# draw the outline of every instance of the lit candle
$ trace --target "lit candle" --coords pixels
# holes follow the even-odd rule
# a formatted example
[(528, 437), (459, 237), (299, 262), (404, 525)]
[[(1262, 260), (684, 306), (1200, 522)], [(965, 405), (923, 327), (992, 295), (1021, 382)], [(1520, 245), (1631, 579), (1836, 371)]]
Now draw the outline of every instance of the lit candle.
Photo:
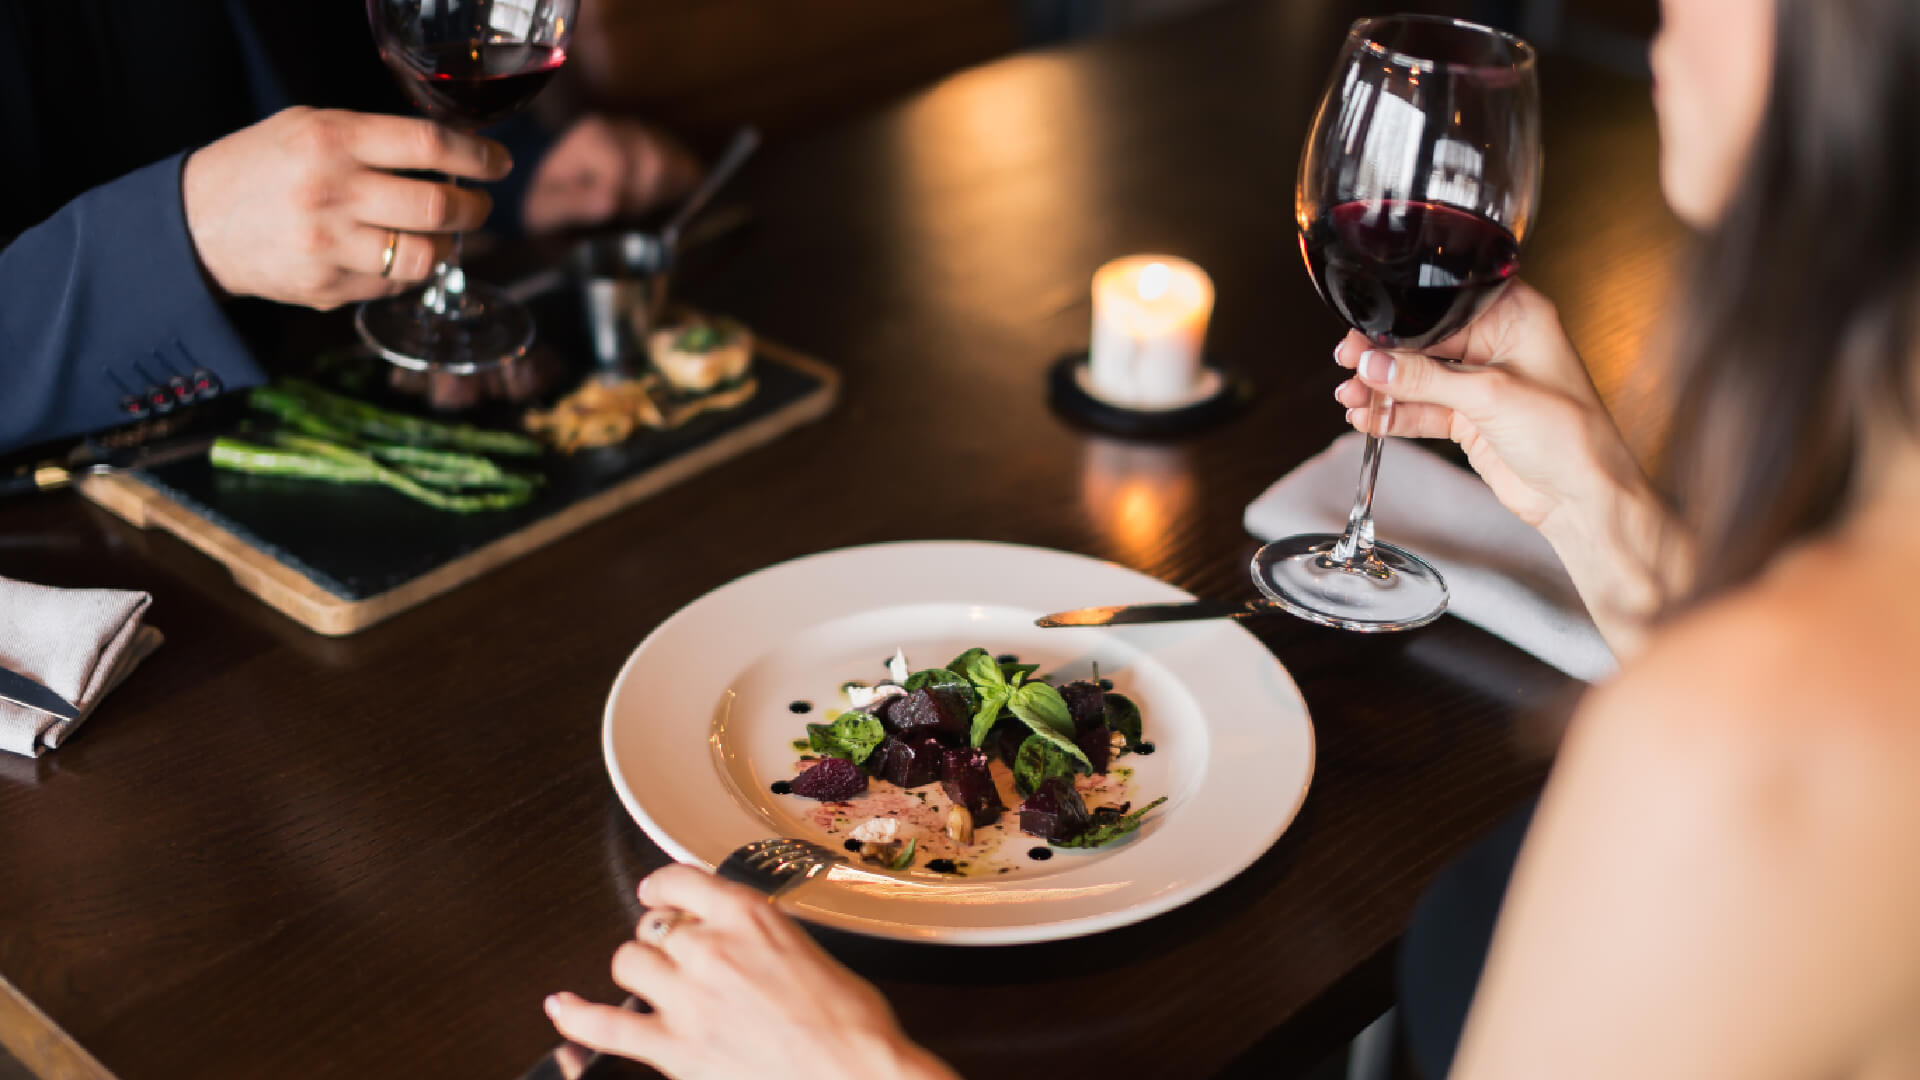
[(1200, 385), (1202, 347), (1214, 300), (1213, 282), (1197, 265), (1177, 257), (1140, 255), (1114, 260), (1101, 267), (1092, 280), (1093, 310), (1088, 380), (1092, 394), (1112, 403), (1135, 408), (1164, 408), (1190, 403)]

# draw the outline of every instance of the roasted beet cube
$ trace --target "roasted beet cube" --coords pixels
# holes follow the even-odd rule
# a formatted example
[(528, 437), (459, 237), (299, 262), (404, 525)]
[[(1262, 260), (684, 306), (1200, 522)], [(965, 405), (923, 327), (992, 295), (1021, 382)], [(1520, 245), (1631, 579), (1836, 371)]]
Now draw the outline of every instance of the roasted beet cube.
[(868, 768), (879, 778), (902, 787), (915, 787), (939, 780), (941, 759), (945, 749), (936, 739), (929, 737), (920, 738), (893, 736), (888, 738), (869, 760)]
[(942, 687), (926, 687), (907, 695), (902, 706), (896, 706), (892, 716), (893, 724), (902, 735), (915, 736), (945, 735), (950, 736), (966, 736), (971, 726), (971, 717), (964, 700), (958, 692)]
[(1037, 790), (1019, 805), (1020, 826), (1024, 832), (1051, 840), (1066, 840), (1078, 835), (1089, 826), (1090, 816), (1082, 798), (1069, 780), (1057, 775), (1044, 781)]
[(1010, 767), (1014, 764), (1019, 748), (1032, 732), (1022, 721), (1011, 718), (1003, 718), (994, 724), (984, 744), (998, 758)]
[(1077, 733), (1084, 733), (1093, 727), (1105, 725), (1105, 694), (1097, 683), (1083, 680), (1069, 683), (1059, 688), (1059, 692), (1067, 706)]
[(851, 760), (827, 756), (794, 778), (791, 784), (791, 793), (823, 801), (845, 801), (863, 793), (868, 787), (868, 778)]
[(881, 720), (884, 729), (891, 734), (897, 734), (900, 730), (895, 718), (898, 711), (905, 706), (906, 695), (890, 695), (873, 704), (867, 711)]
[(943, 789), (952, 802), (968, 810), (976, 826), (989, 824), (996, 820), (1004, 808), (989, 768), (990, 756), (983, 750), (964, 748), (948, 748), (943, 755), (941, 773)]
[(1103, 724), (1080, 733), (1074, 740), (1076, 744), (1088, 758), (1094, 773), (1103, 774), (1107, 772), (1112, 750), (1112, 731)]

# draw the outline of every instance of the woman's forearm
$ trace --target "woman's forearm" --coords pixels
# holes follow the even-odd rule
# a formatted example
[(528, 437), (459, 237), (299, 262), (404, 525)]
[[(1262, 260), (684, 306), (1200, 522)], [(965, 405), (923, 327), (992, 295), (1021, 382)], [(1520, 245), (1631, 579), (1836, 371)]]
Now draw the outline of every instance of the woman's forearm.
[(1668, 599), (1685, 590), (1693, 576), (1695, 554), (1691, 539), (1633, 460), (1622, 452), (1594, 468), (1591, 489), (1544, 520), (1540, 528), (1568, 570), (1581, 597), (1607, 644), (1623, 664), (1641, 650), (1651, 622)]

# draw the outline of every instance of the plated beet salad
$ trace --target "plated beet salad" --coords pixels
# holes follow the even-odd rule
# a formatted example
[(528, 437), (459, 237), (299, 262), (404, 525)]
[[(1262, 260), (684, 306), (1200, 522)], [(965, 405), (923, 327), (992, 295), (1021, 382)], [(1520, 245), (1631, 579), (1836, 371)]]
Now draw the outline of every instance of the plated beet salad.
[[(1124, 798), (1133, 770), (1114, 763), (1121, 756), (1154, 752), (1143, 738), (1140, 709), (1098, 677), (1053, 686), (1033, 665), (973, 647), (942, 667), (911, 670), (902, 651), (888, 662), (889, 679), (873, 685), (852, 681), (841, 686), (849, 707), (807, 725), (796, 777), (774, 785), (774, 791), (820, 802), (811, 816), (869, 863), (904, 871), (923, 858), (927, 870), (950, 873), (1008, 872), (1012, 867), (992, 859), (1017, 824), (1019, 831), (1045, 842), (1025, 852), (1029, 861), (1049, 858), (1054, 848), (1095, 849), (1133, 833), (1164, 797), (1136, 809)], [(794, 702), (795, 712), (811, 711), (809, 702)]]

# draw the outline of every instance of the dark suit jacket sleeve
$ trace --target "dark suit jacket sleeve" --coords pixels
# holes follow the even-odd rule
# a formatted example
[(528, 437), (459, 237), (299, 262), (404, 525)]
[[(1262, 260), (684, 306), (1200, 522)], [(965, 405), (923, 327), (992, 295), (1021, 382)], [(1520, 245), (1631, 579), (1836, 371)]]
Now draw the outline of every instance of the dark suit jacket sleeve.
[(128, 421), (120, 403), (124, 394), (142, 392), (150, 381), (205, 368), (229, 390), (262, 381), (264, 376), (226, 317), (203, 274), (186, 227), (180, 184), (184, 153), (174, 155), (84, 193), (0, 251), (0, 452), (94, 431)]

